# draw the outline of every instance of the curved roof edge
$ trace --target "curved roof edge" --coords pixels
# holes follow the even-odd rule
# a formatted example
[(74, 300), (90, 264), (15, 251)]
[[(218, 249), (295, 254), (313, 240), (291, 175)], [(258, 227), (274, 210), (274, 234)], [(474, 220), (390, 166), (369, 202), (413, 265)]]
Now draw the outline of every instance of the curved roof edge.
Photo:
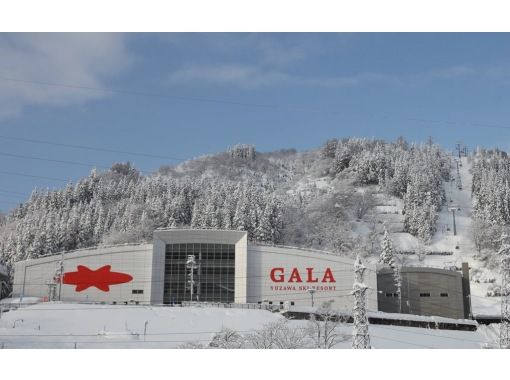
[[(138, 246), (145, 245), (152, 245), (152, 243), (150, 242), (142, 242), (138, 243), (125, 243), (119, 244), (99, 245), (82, 248), (66, 251), (60, 251), (53, 253), (41, 256), (32, 259), (36, 259), (50, 257), (58, 255), (67, 254), (76, 252), (91, 251), (91, 250), (104, 249), (120, 247)], [(26, 261), (27, 259), (25, 260), (20, 260), (22, 261)]]
[(253, 241), (249, 241), (248, 246), (252, 246), (269, 247), (273, 248), (292, 249), (298, 250), (306, 252), (311, 252), (318, 253), (345, 259), (352, 261), (354, 261), (354, 258), (348, 256), (342, 255), (329, 251), (320, 250), (309, 248), (299, 247), (293, 246), (279, 245), (262, 242)]

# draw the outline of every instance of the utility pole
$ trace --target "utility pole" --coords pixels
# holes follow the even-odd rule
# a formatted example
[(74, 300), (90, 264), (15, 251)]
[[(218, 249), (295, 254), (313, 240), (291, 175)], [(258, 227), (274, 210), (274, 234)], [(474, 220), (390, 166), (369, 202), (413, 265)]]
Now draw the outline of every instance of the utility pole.
[(147, 319), (144, 323), (144, 341), (146, 341), (146, 340), (147, 327), (149, 322)]
[(310, 293), (311, 297), (311, 306), (314, 307), (314, 294), (316, 291), (315, 289), (309, 288), (308, 291)]
[(368, 327), (368, 318), (366, 312), (366, 294), (368, 287), (363, 282), (364, 273), (366, 269), (358, 255), (354, 263), (355, 279), (352, 293), (354, 296), (353, 321), (353, 332), (352, 349), (367, 349), (371, 348)]
[(500, 348), (510, 348), (510, 237), (505, 233), (503, 233), (501, 239), (501, 247), (498, 253), (501, 257), (502, 267), (501, 304), (501, 313), (500, 336)]
[(60, 262), (57, 263), (57, 268), (55, 273), (55, 277), (58, 278), (59, 288), (58, 296), (58, 300), (61, 301), (62, 299), (62, 287), (64, 272), (63, 254), (62, 252), (62, 257), (60, 261)]

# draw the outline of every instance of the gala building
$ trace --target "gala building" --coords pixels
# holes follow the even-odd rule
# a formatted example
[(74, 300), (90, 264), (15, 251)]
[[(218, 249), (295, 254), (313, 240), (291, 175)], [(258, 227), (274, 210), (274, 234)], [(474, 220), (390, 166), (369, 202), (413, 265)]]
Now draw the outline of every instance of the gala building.
[[(323, 302), (333, 300), (334, 308), (350, 310), (353, 304), (351, 293), (354, 277), (354, 260), (322, 251), (249, 243), (245, 231), (196, 229), (172, 229), (156, 229), (152, 244), (131, 244), (83, 249), (16, 263), (13, 284), (13, 297), (32, 297), (77, 302), (88, 302), (154, 304), (169, 304), (187, 301), (234, 303), (265, 303), (275, 305), (319, 305)], [(367, 266), (365, 273), (365, 282), (369, 288), (367, 301), (369, 310), (377, 310), (377, 284), (375, 267)], [(193, 290), (189, 285), (193, 271)]]

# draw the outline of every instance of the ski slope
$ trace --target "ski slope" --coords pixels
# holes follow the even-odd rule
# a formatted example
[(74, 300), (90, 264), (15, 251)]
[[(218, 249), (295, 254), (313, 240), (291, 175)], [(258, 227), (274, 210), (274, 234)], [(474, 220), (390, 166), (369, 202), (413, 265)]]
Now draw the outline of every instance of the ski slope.
[[(461, 157), (459, 162), (459, 171), (462, 188), (457, 185), (458, 179), (445, 183), (446, 203), (439, 212), (436, 232), (432, 239), (431, 244), (424, 249), (428, 251), (445, 252), (452, 252), (452, 256), (427, 255), (420, 260), (419, 256), (408, 257), (408, 263), (412, 265), (422, 265), (442, 268), (461, 267), (462, 262), (468, 262), (470, 266), (471, 279), (472, 307), (473, 314), (481, 314), (498, 315), (500, 311), (500, 297), (487, 297), (486, 294), (489, 283), (473, 282), (473, 275), (476, 271), (484, 277), (500, 278), (497, 274), (491, 273), (488, 269), (484, 268), (482, 264), (476, 257), (476, 249), (472, 237), (471, 225), (472, 221), (472, 204), (471, 191), (472, 181), (471, 164), (467, 157)], [(455, 161), (460, 159), (456, 158), (452, 161), (451, 174), (452, 178), (457, 178), (457, 166)], [(456, 235), (454, 233), (452, 209), (455, 209)]]
[[(11, 348), (176, 348), (185, 343), (200, 343), (206, 347), (214, 335), (225, 327), (246, 334), (261, 328), (264, 324), (284, 318), (277, 313), (261, 310), (252, 310), (184, 307), (97, 305), (57, 303), (42, 303), (2, 314), (0, 322), (0, 347)], [(496, 325), (480, 328), (477, 332), (438, 330), (390, 326), (371, 325), (369, 329), (371, 336), (371, 343), (374, 348), (479, 348), (487, 346), (496, 347), (497, 337)], [(352, 325), (346, 324), (337, 329), (339, 333), (345, 335), (345, 341), (338, 344), (335, 348), (350, 348), (351, 342)], [(307, 321), (290, 321), (291, 325), (297, 327), (306, 325)]]

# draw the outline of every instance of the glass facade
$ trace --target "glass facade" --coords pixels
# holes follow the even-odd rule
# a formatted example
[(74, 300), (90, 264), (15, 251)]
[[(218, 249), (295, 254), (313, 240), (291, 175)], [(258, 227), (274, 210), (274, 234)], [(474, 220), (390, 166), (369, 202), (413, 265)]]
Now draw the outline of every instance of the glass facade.
[(188, 255), (194, 255), (197, 267), (194, 271), (193, 301), (210, 302), (234, 302), (235, 272), (235, 244), (186, 243), (184, 244), (166, 244), (165, 256), (164, 297), (164, 303), (179, 303), (183, 301), (190, 301), (191, 293), (189, 282), (190, 271), (186, 266)]

